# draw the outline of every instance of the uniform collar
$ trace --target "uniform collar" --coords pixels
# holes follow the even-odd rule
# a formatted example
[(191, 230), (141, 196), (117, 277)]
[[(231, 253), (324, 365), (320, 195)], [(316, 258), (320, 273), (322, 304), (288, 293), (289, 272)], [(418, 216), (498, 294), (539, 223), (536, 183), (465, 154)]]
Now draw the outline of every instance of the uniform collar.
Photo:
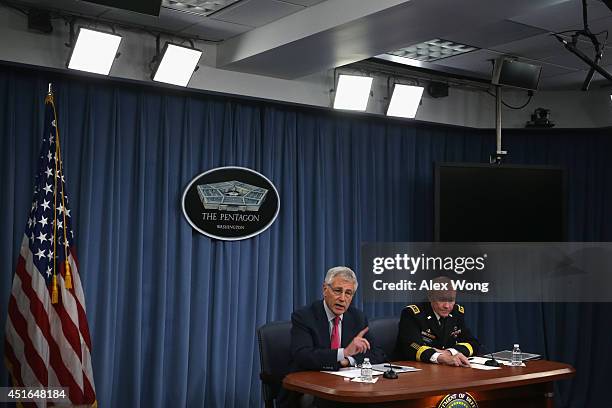
[[(441, 317), (441, 316), (436, 313), (433, 309), (433, 308), (430, 303), (428, 303), (429, 307), (429, 308), (434, 316), (435, 316), (438, 322), (440, 321)], [(448, 318), (452, 318), (453, 316), (452, 310), (447, 317)]]

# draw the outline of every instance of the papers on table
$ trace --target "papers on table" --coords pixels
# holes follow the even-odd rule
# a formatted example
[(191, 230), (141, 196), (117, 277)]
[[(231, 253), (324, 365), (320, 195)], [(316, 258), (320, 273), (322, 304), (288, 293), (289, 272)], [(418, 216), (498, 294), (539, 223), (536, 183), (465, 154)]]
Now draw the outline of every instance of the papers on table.
[[(512, 351), (508, 350), (503, 350), (503, 351), (492, 353), (495, 358), (495, 359), (500, 360), (511, 361), (512, 357)], [(538, 354), (522, 352), (522, 361), (527, 361), (531, 360), (540, 359), (542, 356)]]
[[(324, 373), (350, 378), (354, 378), (361, 377), (361, 368), (351, 367), (347, 367), (345, 368), (341, 368), (340, 370), (336, 371), (321, 371)], [(381, 372), (373, 370), (372, 375), (374, 376), (383, 374), (383, 372)]]
[[(420, 371), (420, 369), (409, 366), (405, 366), (393, 364), (391, 367), (397, 373), (403, 373), (407, 372)], [(386, 363), (382, 364), (376, 364), (372, 366), (375, 371), (384, 373), (390, 369), (390, 367), (389, 363)]]
[[(334, 375), (350, 378), (354, 378), (361, 377), (361, 369), (358, 367), (348, 367), (339, 369), (338, 371), (322, 371), (322, 372)], [(373, 376), (377, 376), (381, 375), (389, 369), (389, 363), (383, 364), (376, 364), (372, 366), (373, 370), (372, 369)], [(402, 373), (416, 371), (420, 371), (420, 369), (408, 366), (402, 366), (393, 364), (393, 369), (397, 374)]]
[(468, 359), (470, 363), (472, 368), (476, 369), (485, 370), (492, 370), (499, 369), (502, 367), (497, 367), (487, 366), (486, 367), (485, 362), (489, 360), (489, 358), (481, 357), (470, 357)]
[[(487, 360), (491, 359), (487, 357), (475, 357), (477, 356), (468, 358), (468, 359), (471, 364), (472, 368), (485, 370), (498, 369), (502, 367), (492, 367), (484, 365)], [(498, 360), (498, 364), (506, 366), (512, 366), (511, 361)], [(526, 366), (523, 362), (519, 367), (524, 367)]]

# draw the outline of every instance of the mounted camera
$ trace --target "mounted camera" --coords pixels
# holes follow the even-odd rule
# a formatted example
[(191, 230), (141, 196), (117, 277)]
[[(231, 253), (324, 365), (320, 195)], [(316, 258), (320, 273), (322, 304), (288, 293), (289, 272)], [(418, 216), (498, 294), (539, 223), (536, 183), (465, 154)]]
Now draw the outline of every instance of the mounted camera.
[(541, 108), (542, 107), (535, 109), (534, 113), (531, 116), (531, 120), (526, 123), (526, 128), (550, 128), (555, 126), (554, 122), (550, 121), (550, 115), (551, 111), (549, 109)]

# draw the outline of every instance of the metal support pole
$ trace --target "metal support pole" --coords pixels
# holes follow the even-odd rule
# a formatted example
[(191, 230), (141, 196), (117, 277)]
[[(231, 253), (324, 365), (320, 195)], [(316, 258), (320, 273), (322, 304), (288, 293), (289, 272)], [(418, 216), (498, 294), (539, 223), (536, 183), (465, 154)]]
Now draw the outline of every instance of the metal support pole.
[(499, 84), (496, 87), (496, 154), (499, 156), (502, 150), (502, 136), (501, 132), (502, 120), (502, 88)]
[(495, 94), (496, 100), (496, 149), (495, 154), (490, 154), (490, 163), (501, 164), (503, 160), (503, 158), (507, 153), (507, 151), (502, 150), (502, 133), (501, 135), (502, 127), (502, 87), (499, 85), (497, 85)]

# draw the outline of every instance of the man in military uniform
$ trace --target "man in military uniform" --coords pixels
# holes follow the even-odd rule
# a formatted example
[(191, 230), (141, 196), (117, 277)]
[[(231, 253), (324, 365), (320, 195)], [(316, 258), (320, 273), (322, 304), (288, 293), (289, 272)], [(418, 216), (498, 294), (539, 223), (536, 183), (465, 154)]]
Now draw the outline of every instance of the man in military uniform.
[(456, 291), (451, 289), (450, 279), (443, 277), (433, 279), (433, 283), (446, 284), (447, 288), (440, 290), (429, 290), (428, 295), (429, 302), (416, 305), (410, 305), (403, 309), (400, 320), (396, 349), (403, 359), (466, 367), (470, 366), (467, 358), (478, 353), (479, 341), (471, 334), (464, 321), (464, 308), (455, 303)]

